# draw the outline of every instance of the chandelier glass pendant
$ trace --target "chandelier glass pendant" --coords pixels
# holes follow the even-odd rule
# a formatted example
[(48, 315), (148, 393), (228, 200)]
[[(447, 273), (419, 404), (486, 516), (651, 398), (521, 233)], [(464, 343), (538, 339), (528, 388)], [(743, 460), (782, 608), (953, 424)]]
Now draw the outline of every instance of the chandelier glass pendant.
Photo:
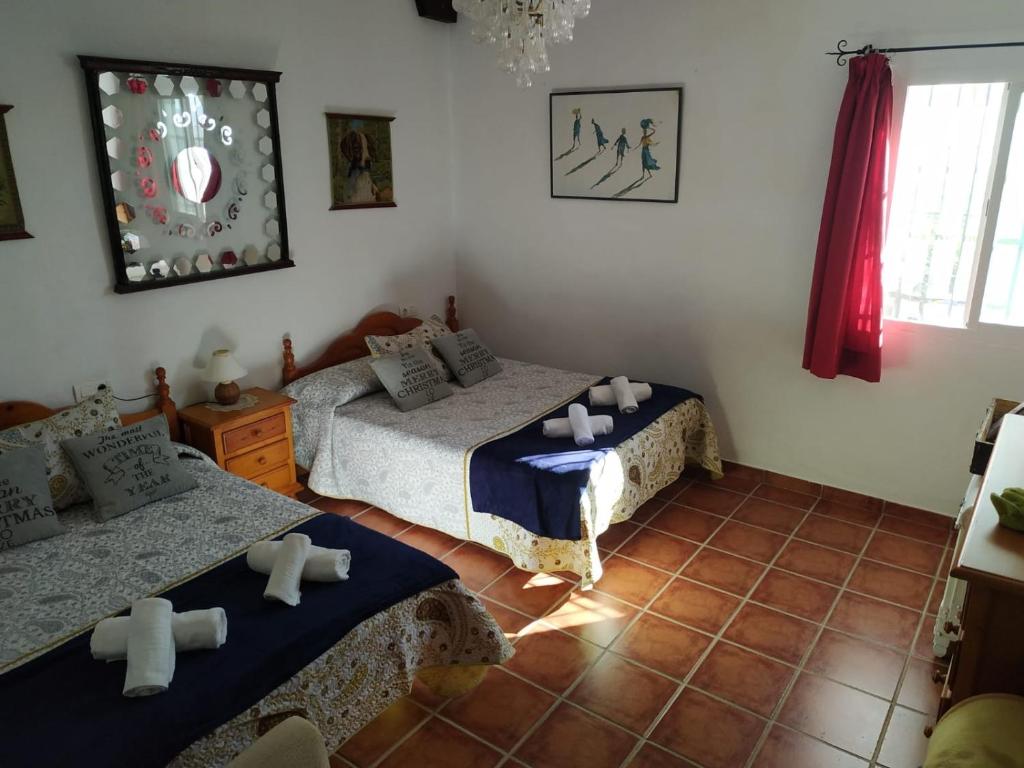
[(499, 66), (504, 70), (515, 75), (517, 85), (522, 88), (531, 87), (533, 73), (550, 71), (546, 45), (572, 41), (575, 21), (588, 15), (592, 0), (453, 0), (452, 4), (455, 10), (466, 15), (472, 22), (472, 36), (475, 42), (497, 45)]

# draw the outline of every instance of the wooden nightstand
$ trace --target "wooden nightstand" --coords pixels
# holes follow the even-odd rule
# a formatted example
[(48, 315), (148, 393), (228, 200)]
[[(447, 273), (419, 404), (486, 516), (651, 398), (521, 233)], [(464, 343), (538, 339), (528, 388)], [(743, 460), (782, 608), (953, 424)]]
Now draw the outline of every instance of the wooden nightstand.
[(193, 405), (179, 411), (185, 442), (210, 456), (221, 468), (279, 493), (293, 496), (303, 487), (296, 480), (290, 405), (295, 401), (287, 396), (259, 388), (244, 390), (243, 394), (258, 397), (257, 404), (239, 410), (227, 411), (212, 410), (204, 404)]

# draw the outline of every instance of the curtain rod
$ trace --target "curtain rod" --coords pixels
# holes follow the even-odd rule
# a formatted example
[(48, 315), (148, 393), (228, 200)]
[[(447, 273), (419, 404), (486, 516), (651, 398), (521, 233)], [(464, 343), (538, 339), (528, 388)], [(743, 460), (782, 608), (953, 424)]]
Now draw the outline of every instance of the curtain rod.
[(876, 48), (869, 44), (854, 50), (845, 48), (850, 44), (844, 39), (837, 44), (837, 50), (827, 52), (827, 55), (836, 57), (836, 65), (845, 66), (849, 57), (874, 53), (895, 53), (942, 50), (977, 49), (1012, 47), (1024, 47), (1024, 41), (1010, 42), (922, 46), (908, 47)]

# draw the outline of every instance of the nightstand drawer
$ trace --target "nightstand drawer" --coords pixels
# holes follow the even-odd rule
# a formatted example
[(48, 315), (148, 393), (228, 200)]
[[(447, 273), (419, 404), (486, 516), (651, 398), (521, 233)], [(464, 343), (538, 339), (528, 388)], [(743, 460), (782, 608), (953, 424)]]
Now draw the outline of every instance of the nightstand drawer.
[(226, 469), (230, 472), (243, 477), (250, 478), (266, 473), (273, 469), (282, 465), (287, 465), (290, 458), (290, 441), (282, 440), (237, 457), (226, 460)]
[(280, 412), (272, 416), (244, 426), (225, 431), (222, 436), (225, 454), (231, 454), (257, 443), (279, 435), (284, 435), (286, 431), (286, 425), (285, 414)]
[(283, 493), (289, 493), (293, 492), (292, 486), (294, 483), (290, 466), (286, 465), (262, 475), (252, 478), (251, 481), (266, 488)]

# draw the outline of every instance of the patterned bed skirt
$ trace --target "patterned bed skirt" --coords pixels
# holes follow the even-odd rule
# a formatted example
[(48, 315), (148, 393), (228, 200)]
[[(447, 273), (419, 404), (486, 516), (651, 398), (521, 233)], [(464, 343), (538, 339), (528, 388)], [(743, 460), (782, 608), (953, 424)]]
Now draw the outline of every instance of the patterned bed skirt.
[(455, 693), (464, 692), (481, 678), (480, 667), (502, 663), (515, 653), (495, 621), (457, 579), (412, 596), (363, 622), (319, 658), (253, 706), (177, 756), (170, 765), (176, 768), (208, 768), (225, 765), (268, 730), (294, 714), (303, 717), (319, 728), (331, 752), (398, 699), (409, 693), (418, 670), (462, 666), (465, 674), (446, 676), (435, 672), (429, 676), (432, 686), (446, 686)]
[(537, 572), (569, 571), (581, 576), (584, 590), (590, 587), (602, 576), (602, 566), (597, 547), (598, 536), (612, 524), (627, 520), (660, 490), (677, 479), (687, 465), (697, 465), (709, 471), (715, 479), (723, 476), (716, 432), (704, 404), (695, 398), (677, 406), (640, 432), (616, 447), (616, 460), (607, 460), (601, 477), (593, 479), (581, 504), (582, 536), (581, 541), (567, 541), (542, 537), (500, 517), (473, 513), (472, 540), (508, 555), (519, 569)]
[[(463, 508), (447, 508), (443, 514), (426, 515), (413, 498), (403, 502), (399, 508), (371, 498), (360, 498), (408, 522), (437, 529), (459, 539), (472, 541), (508, 556), (518, 568), (533, 572), (569, 571), (580, 576), (584, 590), (590, 587), (603, 575), (596, 539), (612, 524), (627, 520), (662, 488), (676, 480), (688, 464), (703, 467), (716, 479), (722, 476), (717, 434), (703, 402), (696, 398), (682, 403), (616, 447), (615, 456), (606, 460), (601, 476), (592, 478), (581, 504), (582, 536), (579, 541), (552, 539), (540, 536), (498, 516), (467, 511)], [(469, 493), (466, 487), (460, 506), (469, 506)]]

